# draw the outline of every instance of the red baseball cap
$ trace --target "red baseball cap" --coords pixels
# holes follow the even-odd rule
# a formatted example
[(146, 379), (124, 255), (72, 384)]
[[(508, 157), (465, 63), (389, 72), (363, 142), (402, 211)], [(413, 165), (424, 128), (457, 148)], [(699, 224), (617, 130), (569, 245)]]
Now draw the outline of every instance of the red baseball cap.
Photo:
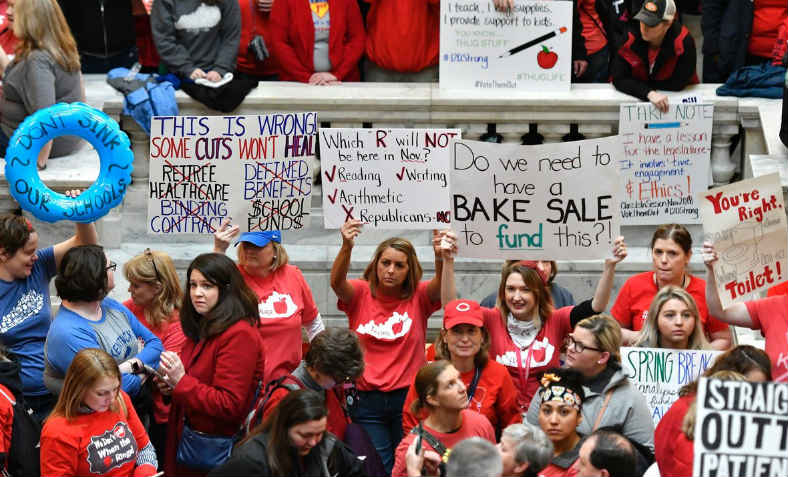
[(450, 302), (444, 307), (444, 318), (443, 325), (445, 329), (450, 329), (459, 324), (468, 324), (479, 327), (483, 327), (483, 313), (479, 303), (471, 300), (458, 299)]

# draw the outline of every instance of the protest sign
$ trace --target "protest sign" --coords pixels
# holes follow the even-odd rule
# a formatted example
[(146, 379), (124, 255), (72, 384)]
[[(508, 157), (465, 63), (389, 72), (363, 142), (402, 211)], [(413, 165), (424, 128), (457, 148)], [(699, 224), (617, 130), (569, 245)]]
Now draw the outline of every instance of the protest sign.
[(788, 383), (735, 381), (702, 378), (699, 382), (695, 426), (693, 477), (722, 477), (735, 476), (764, 477), (788, 475)]
[(455, 141), (452, 152), (451, 182), (452, 186), (452, 227), (458, 235), (458, 254), (463, 257), (517, 259), (597, 259), (610, 256), (613, 241), (619, 234), (618, 200), (614, 197), (619, 185), (617, 163), (624, 153), (617, 136), (599, 139), (532, 146), (466, 141)]
[(697, 379), (713, 363), (720, 351), (706, 350), (679, 350), (656, 348), (622, 347), (621, 352), (623, 372), (629, 379), (633, 387), (642, 393), (646, 399), (655, 427), (667, 411), (678, 398), (678, 393), (681, 387)]
[(517, 1), (509, 12), (496, 11), (492, 0), (479, 2), (475, 0), (441, 0), (440, 52), (439, 61), (441, 88), (471, 89), (476, 90), (569, 91), (572, 71), (572, 3), (563, 1)]
[(413, 229), (428, 229), (445, 228), (450, 221), (449, 202), (449, 178), (450, 146), (452, 138), (461, 136), (459, 129), (345, 129), (328, 128), (320, 130), (320, 144), (324, 223), (325, 228), (339, 228), (349, 218), (359, 219), (378, 229), (402, 228)]
[(625, 149), (625, 156), (618, 164), (622, 175), (621, 204), (622, 225), (642, 225), (672, 223), (700, 223), (695, 195), (708, 189), (713, 111), (713, 104), (701, 104), (672, 102), (667, 113), (662, 113), (650, 103), (630, 103), (620, 105), (619, 135)]
[(704, 226), (704, 240), (712, 242), (719, 257), (714, 267), (717, 289), (723, 308), (750, 298), (756, 293), (786, 280), (786, 246), (788, 242), (788, 230), (786, 224), (786, 215), (779, 174), (775, 173), (754, 179), (744, 180), (700, 193), (697, 197)]
[(297, 230), (306, 226), (311, 205), (312, 174), (310, 164), (315, 162), (314, 151), (317, 124), (316, 113), (281, 113), (261, 116), (196, 116), (154, 117), (151, 124), (148, 216), (148, 232), (155, 234), (213, 234), (227, 216), (244, 231)]

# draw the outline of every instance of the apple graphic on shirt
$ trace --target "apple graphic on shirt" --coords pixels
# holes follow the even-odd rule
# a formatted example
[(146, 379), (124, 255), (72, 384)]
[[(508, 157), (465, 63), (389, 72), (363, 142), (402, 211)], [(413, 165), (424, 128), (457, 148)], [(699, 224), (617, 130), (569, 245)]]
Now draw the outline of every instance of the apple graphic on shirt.
[(275, 312), (279, 315), (283, 315), (287, 310), (287, 308), (288, 308), (286, 299), (283, 295), (279, 300), (273, 303), (273, 307)]
[(543, 362), (545, 359), (546, 349), (541, 347), (539, 348), (534, 347), (534, 349), (532, 349), (532, 362)]
[(537, 62), (540, 67), (544, 69), (550, 69), (554, 67), (558, 59), (558, 55), (554, 52), (549, 50), (545, 45), (542, 45), (542, 49), (537, 55)]
[(403, 323), (402, 321), (398, 321), (392, 325), (392, 331), (396, 337), (401, 332), (403, 327)]

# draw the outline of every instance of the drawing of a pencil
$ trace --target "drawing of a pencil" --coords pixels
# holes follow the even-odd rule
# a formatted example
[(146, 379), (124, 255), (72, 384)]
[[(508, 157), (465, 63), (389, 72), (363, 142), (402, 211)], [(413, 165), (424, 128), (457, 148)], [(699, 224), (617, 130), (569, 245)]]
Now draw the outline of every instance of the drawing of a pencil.
[(513, 55), (533, 46), (549, 39), (559, 34), (563, 34), (567, 31), (567, 27), (562, 27), (557, 30), (552, 31), (544, 35), (539, 37), (517, 46), (509, 50), (505, 53), (499, 56), (499, 58), (507, 57)]

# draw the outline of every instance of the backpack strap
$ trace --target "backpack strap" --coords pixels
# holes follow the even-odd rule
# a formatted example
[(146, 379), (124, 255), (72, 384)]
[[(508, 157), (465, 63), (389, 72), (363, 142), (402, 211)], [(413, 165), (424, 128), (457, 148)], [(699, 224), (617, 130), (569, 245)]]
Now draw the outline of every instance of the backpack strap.
[(11, 397), (9, 397), (0, 387), (0, 394), (1, 394), (10, 402), (12, 406), (15, 406), (16, 404), (16, 400)]
[[(253, 428), (262, 421), (263, 409), (275, 391), (280, 388), (285, 388), (289, 392), (304, 388), (303, 384), (296, 378), (290, 375), (286, 375), (269, 382), (265, 385), (262, 397), (257, 400), (254, 406), (247, 416), (242, 426), (242, 430), (248, 435)], [(261, 382), (258, 386), (258, 394), (262, 384)], [(295, 382), (286, 383), (288, 379)]]
[(410, 432), (417, 435), (421, 432), (422, 437), (426, 440), (435, 451), (443, 458), (446, 454), (447, 448), (445, 445), (432, 434), (421, 426), (421, 430), (419, 430), (419, 426), (413, 428)]

